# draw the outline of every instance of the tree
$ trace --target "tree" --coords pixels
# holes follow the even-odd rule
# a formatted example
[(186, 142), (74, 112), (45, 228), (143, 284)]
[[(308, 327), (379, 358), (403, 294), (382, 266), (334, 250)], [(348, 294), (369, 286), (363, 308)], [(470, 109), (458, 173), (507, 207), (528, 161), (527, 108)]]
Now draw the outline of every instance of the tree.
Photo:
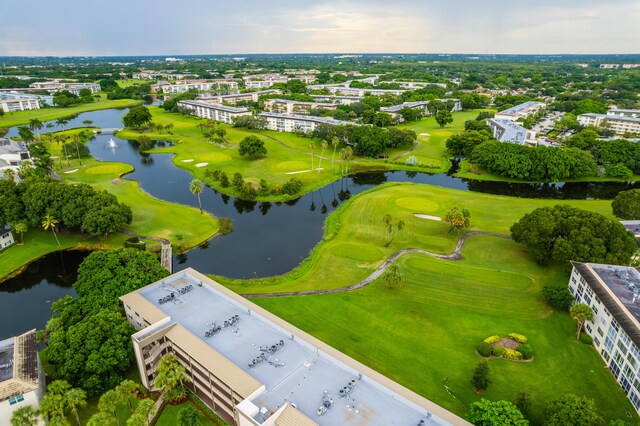
[(612, 202), (612, 206), (613, 214), (620, 219), (625, 220), (636, 220), (640, 219), (640, 189), (633, 189), (631, 190), (619, 192)]
[(441, 128), (445, 126), (445, 125), (453, 122), (453, 118), (452, 113), (444, 109), (438, 111), (435, 115), (435, 119), (437, 123)]
[(10, 422), (11, 422), (11, 426), (37, 426), (40, 422), (38, 413), (34, 407), (30, 405), (26, 405), (15, 410), (12, 414)]
[(422, 115), (419, 109), (415, 108), (404, 107), (397, 113), (407, 122), (416, 121), (420, 119)]
[(26, 126), (21, 126), (19, 127), (18, 128), (18, 133), (21, 139), (27, 144), (34, 141), (34, 135), (30, 128)]
[(335, 135), (332, 139), (331, 144), (333, 146), (332, 165), (332, 171), (334, 167), (334, 162), (336, 150), (340, 142), (338, 138)]
[(101, 396), (98, 402), (98, 407), (99, 411), (112, 414), (116, 420), (117, 424), (120, 425), (116, 410), (118, 405), (122, 402), (120, 397), (115, 390), (108, 390)]
[(137, 383), (128, 379), (124, 379), (114, 390), (120, 395), (121, 399), (127, 401), (129, 405), (130, 411), (133, 412), (133, 406), (132, 408), (131, 398), (135, 398), (139, 392), (138, 385)]
[(65, 402), (73, 414), (75, 415), (78, 426), (81, 426), (78, 409), (83, 407), (87, 405), (86, 394), (84, 390), (77, 388), (72, 388), (67, 391), (64, 396)]
[(145, 426), (150, 423), (149, 418), (154, 416), (156, 413), (158, 408), (154, 400), (150, 399), (142, 399), (138, 404), (131, 418), (134, 419), (131, 423), (134, 425), (131, 425), (129, 421), (127, 423), (128, 426), (133, 426), (140, 425)]
[(92, 415), (88, 422), (87, 421), (87, 426), (111, 426), (116, 425), (116, 422), (111, 414), (106, 412), (99, 412), (93, 415)]
[(489, 365), (487, 361), (482, 361), (478, 363), (473, 372), (471, 383), (477, 393), (481, 393), (485, 391), (492, 382), (490, 378), (490, 372)]
[(13, 231), (17, 233), (20, 233), (21, 237), (21, 244), (25, 243), (24, 242), (23, 234), (28, 231), (28, 227), (26, 223), (27, 222), (22, 221), (14, 224), (12, 226)]
[(185, 367), (181, 365), (173, 355), (165, 354), (158, 363), (157, 371), (157, 375), (155, 379), (155, 386), (163, 390), (166, 395), (167, 401), (174, 401), (183, 397), (187, 393), (183, 382), (187, 380), (185, 374), (184, 376)]
[(311, 171), (315, 170), (314, 169), (314, 154), (315, 144), (313, 141), (310, 143), (311, 161)]
[(55, 229), (59, 222), (59, 220), (53, 217), (49, 214), (46, 214), (42, 222), (42, 226), (44, 230), (46, 230), (51, 229), (54, 236), (57, 242), (58, 246), (60, 246), (60, 243), (56, 234), (56, 233)]
[(238, 154), (242, 156), (248, 155), (247, 156), (252, 159), (265, 156), (267, 155), (267, 150), (262, 140), (255, 136), (249, 136), (240, 141)]
[(122, 117), (122, 121), (125, 127), (135, 128), (139, 128), (152, 121), (152, 116), (148, 109), (145, 106), (139, 105), (131, 108), (127, 114)]
[(600, 426), (604, 425), (603, 419), (598, 414), (595, 405), (594, 400), (583, 396), (578, 396), (571, 394), (566, 394), (556, 400), (552, 401), (546, 406), (544, 426), (559, 426), (570, 425), (593, 426)]
[(328, 147), (328, 143), (326, 140), (322, 140), (321, 145), (321, 152), (318, 167), (318, 173), (320, 173), (321, 162), (322, 162), (324, 152)]
[(383, 218), (383, 222), (385, 223), (387, 233), (389, 237), (388, 241), (385, 243), (385, 247), (388, 247), (396, 236), (400, 232), (404, 229), (405, 223), (404, 221), (400, 219), (395, 222), (395, 228), (397, 232), (393, 233), (394, 227), (394, 219), (390, 214), (386, 214)]
[(67, 124), (68, 124), (69, 120), (63, 117), (56, 120), (56, 124), (57, 126), (62, 128), (63, 130), (64, 131)]
[(346, 146), (346, 147), (340, 150), (339, 154), (340, 158), (343, 162), (343, 166), (341, 171), (342, 175), (346, 175), (348, 172), (348, 163), (351, 158), (353, 154), (353, 150), (350, 146)]
[(39, 142), (41, 140), (40, 131), (43, 127), (43, 123), (38, 119), (34, 118), (29, 120), (29, 126), (30, 130), (38, 132), (37, 133)]
[(525, 419), (529, 419), (532, 413), (532, 398), (530, 394), (526, 392), (519, 392), (516, 397), (514, 404), (522, 414)]
[(582, 303), (576, 303), (571, 306), (569, 311), (571, 317), (578, 322), (577, 331), (577, 336), (576, 340), (579, 340), (581, 332), (585, 322), (593, 320), (594, 315), (592, 309), (589, 305)]
[(387, 270), (383, 276), (383, 280), (388, 288), (393, 288), (402, 286), (404, 281), (404, 277), (402, 273), (400, 273), (398, 266), (394, 264), (390, 267)]
[(537, 262), (541, 264), (548, 264), (551, 260), (568, 267), (570, 261), (610, 264), (628, 264), (632, 255), (637, 249), (635, 238), (619, 222), (610, 219), (600, 214), (566, 205), (557, 205), (553, 207), (539, 208), (524, 216), (511, 227), (511, 237), (518, 243), (525, 244)]
[(566, 285), (559, 285), (551, 284), (543, 287), (542, 292), (543, 295), (551, 305), (566, 311), (574, 303), (574, 299)]
[(3, 174), (4, 178), (12, 182), (15, 182), (16, 173), (15, 172), (13, 169), (8, 168), (4, 170)]
[(466, 209), (461, 209), (455, 205), (445, 216), (443, 219), (445, 222), (450, 224), (450, 228), (448, 232), (451, 233), (454, 231), (458, 232), (463, 229), (470, 227), (470, 212)]
[(65, 395), (71, 389), (71, 385), (67, 381), (61, 380), (55, 380), (48, 385), (46, 393), (41, 403), (39, 410), (45, 420), (49, 422), (54, 419), (60, 417), (64, 417), (64, 413), (67, 403)]
[(198, 197), (199, 205), (200, 209), (200, 213), (203, 214), (203, 213), (200, 196), (202, 193), (204, 189), (204, 182), (201, 180), (197, 179), (193, 179), (190, 183), (189, 188), (190, 192)]
[(515, 405), (510, 402), (502, 400), (496, 401), (491, 401), (484, 398), (471, 404), (467, 418), (471, 423), (477, 426), (528, 426), (529, 423)]
[(198, 426), (202, 424), (200, 417), (200, 413), (191, 405), (187, 405), (186, 407), (181, 409), (178, 413), (177, 420), (177, 426)]

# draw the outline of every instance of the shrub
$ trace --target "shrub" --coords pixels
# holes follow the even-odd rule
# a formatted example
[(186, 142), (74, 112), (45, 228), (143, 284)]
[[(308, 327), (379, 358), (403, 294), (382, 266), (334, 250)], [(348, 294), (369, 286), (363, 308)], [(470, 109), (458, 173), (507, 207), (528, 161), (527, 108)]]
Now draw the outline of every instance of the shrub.
[(491, 346), (487, 343), (483, 341), (476, 348), (478, 354), (485, 358), (490, 356), (492, 352)]
[(548, 285), (543, 287), (542, 292), (543, 295), (551, 305), (564, 310), (568, 310), (571, 305), (574, 301), (573, 297), (569, 291), (566, 285)]
[(241, 190), (244, 183), (244, 181), (242, 175), (238, 172), (237, 172), (233, 174), (232, 185), (235, 189), (240, 190)]
[(520, 345), (515, 349), (522, 354), (522, 358), (526, 360), (527, 360), (532, 358), (534, 354), (533, 348), (530, 344), (526, 343)]
[(294, 195), (298, 193), (302, 188), (302, 183), (299, 179), (295, 178), (292, 178), (284, 184), (282, 186), (281, 191), (286, 194), (290, 195)]
[(593, 340), (591, 336), (585, 333), (581, 333), (580, 336), (580, 341), (585, 344), (590, 345), (593, 343)]
[(240, 190), (243, 199), (250, 200), (255, 200), (255, 199), (257, 195), (256, 191), (253, 187), (250, 182), (244, 182), (241, 187)]
[(232, 231), (233, 231), (233, 224), (231, 218), (225, 217), (219, 217), (218, 219), (219, 229), (219, 233), (222, 234), (226, 234)]
[(230, 183), (227, 175), (226, 172), (222, 171), (219, 175), (219, 179), (220, 183), (223, 188), (229, 187)]
[(484, 342), (489, 343), (487, 344), (492, 344), (497, 342), (501, 340), (501, 337), (496, 335), (492, 336), (491, 336), (485, 339)]
[(523, 358), (523, 354), (516, 350), (505, 348), (505, 352), (503, 356), (503, 358), (514, 360), (520, 360)]
[(259, 187), (258, 190), (258, 194), (263, 195), (267, 195), (270, 193), (270, 189), (271, 190), (267, 181), (263, 179), (260, 179)]
[(416, 166), (418, 163), (418, 161), (416, 157), (415, 156), (411, 156), (407, 158), (405, 162), (407, 164), (405, 165)]
[(487, 389), (487, 387), (493, 382), (490, 378), (490, 370), (487, 361), (483, 361), (478, 364), (474, 370), (471, 382), (475, 390), (482, 392)]
[(499, 357), (504, 357), (506, 352), (506, 348), (499, 346), (495, 346), (492, 348), (492, 352), (494, 356)]
[(519, 343), (527, 343), (528, 341), (527, 337), (523, 335), (516, 333), (509, 333), (508, 336), (510, 339), (515, 341)]

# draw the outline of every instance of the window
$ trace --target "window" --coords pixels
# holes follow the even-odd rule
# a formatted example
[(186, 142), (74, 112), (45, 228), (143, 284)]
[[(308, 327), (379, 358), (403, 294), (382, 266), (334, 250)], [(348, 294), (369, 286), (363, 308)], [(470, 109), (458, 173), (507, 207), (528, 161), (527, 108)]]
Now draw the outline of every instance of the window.
[(19, 402), (24, 401), (24, 396), (21, 394), (18, 395), (10, 398), (9, 397), (9, 401), (10, 405), (13, 405)]
[(592, 333), (592, 330), (589, 324), (586, 324), (586, 328), (589, 333)]
[(627, 349), (623, 344), (621, 340), (618, 340), (617, 345), (618, 349), (619, 348), (623, 355), (626, 355), (627, 351)]
[(627, 379), (632, 379), (633, 371), (631, 367), (627, 365), (626, 365), (623, 372), (625, 377), (629, 378)]
[(600, 340), (596, 337), (594, 337), (595, 346), (598, 347), (600, 346)]
[(598, 327), (597, 330), (598, 334), (602, 337), (604, 337), (604, 333), (600, 327)]

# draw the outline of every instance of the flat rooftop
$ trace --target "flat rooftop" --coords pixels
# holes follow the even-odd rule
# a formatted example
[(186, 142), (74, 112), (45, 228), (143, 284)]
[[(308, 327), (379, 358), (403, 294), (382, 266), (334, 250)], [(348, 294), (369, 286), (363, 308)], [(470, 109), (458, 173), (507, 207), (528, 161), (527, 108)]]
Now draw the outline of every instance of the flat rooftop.
[(526, 138), (527, 130), (515, 122), (509, 120), (499, 119), (490, 119), (490, 121), (496, 123), (503, 131), (498, 135), (497, 139), (501, 142), (514, 143), (522, 145), (526, 143)]
[(336, 125), (357, 125), (359, 124), (347, 121), (336, 120), (330, 117), (309, 116), (303, 115), (280, 113), (264, 112), (259, 114), (259, 116), (275, 118), (314, 122), (318, 123)]
[(205, 108), (216, 110), (224, 111), (232, 113), (240, 113), (249, 112), (249, 109), (244, 107), (233, 107), (215, 103), (200, 101), (187, 100), (183, 100), (178, 102), (179, 104)]
[(0, 341), (0, 382), (3, 382), (12, 378), (13, 378), (13, 374), (14, 344), (14, 337)]
[[(266, 415), (259, 413), (254, 417), (260, 424), (285, 404), (290, 403), (307, 417), (322, 425), (417, 425), (422, 419), (424, 426), (450, 424), (377, 381), (358, 372), (342, 361), (355, 362), (342, 354), (337, 358), (283, 327), (294, 328), (283, 322), (279, 325), (253, 310), (260, 308), (245, 300), (235, 300), (186, 270), (139, 290), (139, 294), (219, 353), (265, 386), (267, 390), (251, 400), (258, 408), (266, 408)], [(334, 402), (321, 417), (316, 412), (322, 404), (324, 398)], [(210, 337), (206, 337), (208, 331), (218, 326), (222, 329)], [(172, 293), (176, 295), (170, 301), (159, 302)], [(182, 295), (180, 290), (190, 285), (191, 290)], [(226, 326), (224, 322), (234, 318), (233, 323)], [(254, 367), (253, 360), (259, 360)]]
[(635, 268), (623, 266), (596, 264), (588, 264), (592, 269), (637, 321), (640, 321), (640, 273)]
[(527, 111), (530, 109), (544, 104), (540, 102), (528, 101), (499, 112), (498, 114), (512, 115), (516, 115)]

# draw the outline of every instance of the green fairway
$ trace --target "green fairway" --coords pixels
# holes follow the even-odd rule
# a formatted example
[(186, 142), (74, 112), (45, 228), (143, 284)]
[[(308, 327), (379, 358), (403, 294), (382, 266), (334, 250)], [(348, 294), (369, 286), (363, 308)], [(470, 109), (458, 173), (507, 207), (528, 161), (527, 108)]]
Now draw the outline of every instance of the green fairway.
[(31, 119), (38, 119), (43, 122), (69, 116), (75, 115), (84, 112), (106, 109), (117, 108), (127, 108), (142, 103), (131, 99), (121, 99), (119, 100), (106, 100), (85, 104), (81, 104), (65, 108), (57, 107), (53, 107), (35, 110), (23, 111), (7, 113), (0, 118), (0, 128), (6, 128), (18, 125), (28, 124)]
[[(389, 289), (379, 280), (364, 289), (349, 293), (254, 300), (255, 302), (322, 340), (459, 415), (464, 415), (469, 403), (481, 398), (473, 392), (470, 382), (472, 370), (481, 358), (475, 354), (475, 345), (489, 335), (516, 332), (526, 335), (536, 350), (534, 362), (520, 363), (495, 359), (490, 361), (493, 383), (483, 396), (491, 400), (503, 399), (513, 400), (518, 392), (527, 391), (534, 396), (534, 411), (540, 413), (546, 402), (568, 392), (595, 398), (599, 413), (608, 419), (626, 418), (626, 412), (636, 412), (594, 349), (575, 341), (574, 323), (566, 313), (552, 311), (545, 303), (540, 292), (541, 286), (550, 282), (564, 283), (567, 279), (556, 270), (540, 267), (531, 261), (522, 248), (511, 241), (493, 237), (480, 236), (471, 238), (463, 251), (466, 260), (456, 262), (444, 261), (413, 253), (399, 259), (398, 264), (405, 278), (402, 288)], [(449, 378), (448, 384), (456, 397), (450, 396), (444, 387), (445, 378)], [(333, 270), (335, 276), (340, 276), (342, 271)]]
[[(417, 218), (414, 214), (424, 214), (442, 217), (454, 206), (466, 208), (471, 212), (471, 229), (508, 234), (510, 226), (526, 213), (536, 208), (564, 203), (591, 210), (611, 216), (610, 201), (524, 199), (450, 189), (426, 185), (389, 183), (375, 188), (351, 199), (326, 220), (324, 240), (300, 266), (288, 274), (282, 276), (246, 281), (221, 279), (239, 293), (272, 292), (340, 287), (355, 283), (365, 278), (394, 252), (407, 247), (418, 248), (440, 253), (448, 253), (454, 249), (459, 235), (448, 234), (448, 225), (442, 222)], [(406, 229), (399, 233), (388, 248), (383, 246), (388, 238), (382, 218), (387, 213), (405, 222)]]

